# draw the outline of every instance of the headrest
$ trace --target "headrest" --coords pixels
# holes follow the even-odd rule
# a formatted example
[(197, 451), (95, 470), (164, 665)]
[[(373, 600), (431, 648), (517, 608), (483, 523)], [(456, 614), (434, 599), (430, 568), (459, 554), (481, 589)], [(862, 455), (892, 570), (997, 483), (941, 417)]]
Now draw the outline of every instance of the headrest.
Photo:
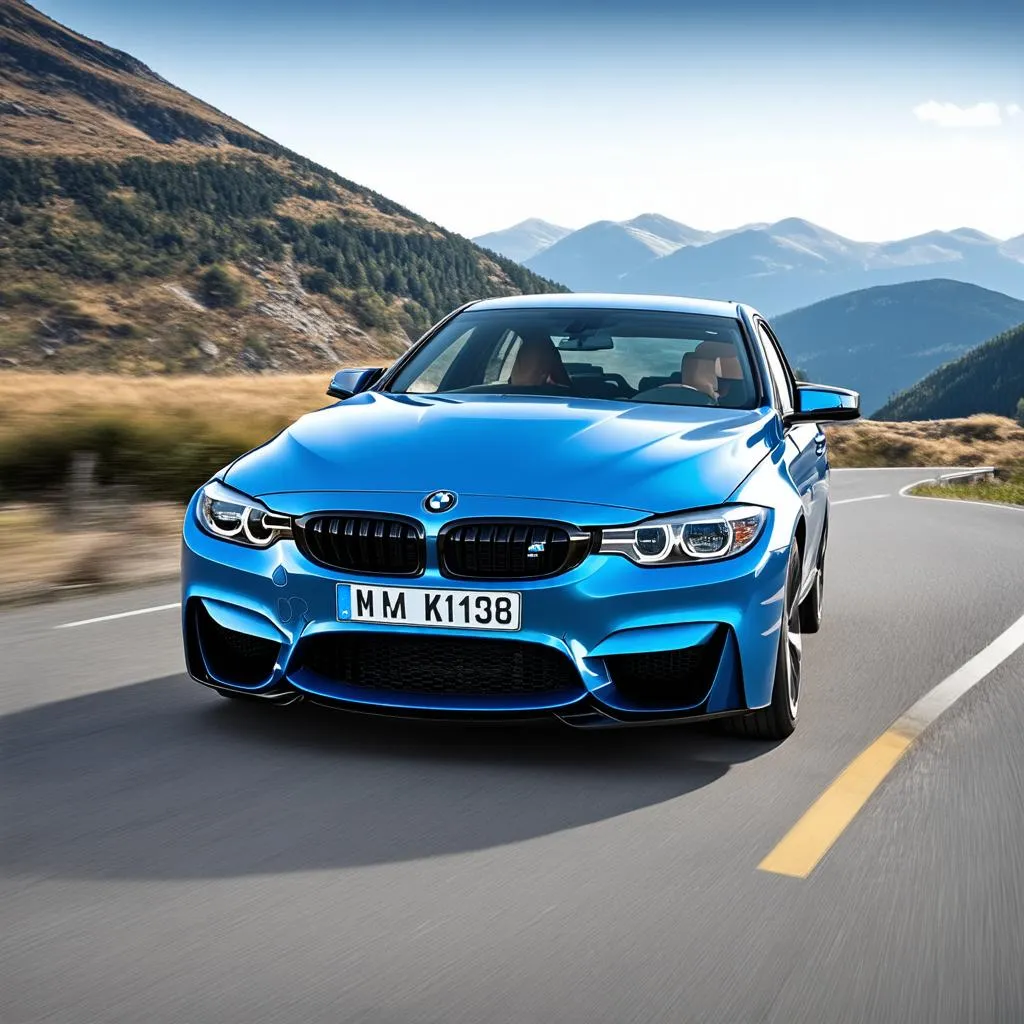
[(743, 376), (740, 360), (734, 355), (721, 357), (719, 361), (721, 370), (718, 375), (721, 379), (736, 380), (741, 380)]
[(509, 378), (509, 383), (529, 385), (543, 383), (549, 378), (553, 383), (568, 384), (569, 379), (560, 355), (549, 337), (539, 336), (522, 339)]
[(694, 351), (700, 358), (724, 358), (736, 356), (736, 346), (733, 342), (708, 340), (700, 343)]
[(717, 378), (720, 367), (718, 359), (703, 358), (695, 352), (684, 354), (681, 366), (681, 383), (697, 389), (711, 395), (717, 393)]

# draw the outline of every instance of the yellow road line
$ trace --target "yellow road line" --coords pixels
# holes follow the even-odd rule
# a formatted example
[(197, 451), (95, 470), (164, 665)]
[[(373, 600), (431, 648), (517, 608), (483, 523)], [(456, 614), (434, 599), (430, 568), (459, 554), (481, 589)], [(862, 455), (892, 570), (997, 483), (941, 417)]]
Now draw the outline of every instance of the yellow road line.
[(912, 738), (889, 729), (857, 757), (823, 793), (779, 843), (758, 865), (759, 869), (798, 878), (806, 878), (839, 837), (910, 745)]
[(925, 729), (974, 686), (1024, 644), (1024, 619), (1023, 615), (1002, 634), (964, 665), (927, 693), (904, 713), (898, 720), (848, 765), (758, 866), (760, 870), (797, 878), (807, 878), (896, 764)]

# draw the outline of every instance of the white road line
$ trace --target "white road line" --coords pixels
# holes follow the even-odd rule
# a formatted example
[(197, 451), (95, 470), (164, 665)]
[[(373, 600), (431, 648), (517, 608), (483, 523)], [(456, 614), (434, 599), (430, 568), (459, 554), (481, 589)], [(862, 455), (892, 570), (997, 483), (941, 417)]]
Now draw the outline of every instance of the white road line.
[(891, 497), (891, 494), (877, 494), (875, 495), (871, 495), (831, 501), (830, 504), (834, 506), (848, 503), (879, 499)]
[(1024, 645), (1024, 619), (1023, 615), (986, 647), (908, 708), (888, 729), (857, 756), (817, 799), (800, 819), (758, 866), (762, 870), (798, 878), (807, 878), (896, 765), (925, 730), (995, 669)]
[(52, 629), (62, 629), (71, 628), (114, 620), (146, 614), (180, 608), (180, 602), (139, 609), (92, 618), (55, 625)]
[(986, 647), (912, 705), (890, 728), (914, 740), (929, 725), (1024, 644), (1024, 615)]

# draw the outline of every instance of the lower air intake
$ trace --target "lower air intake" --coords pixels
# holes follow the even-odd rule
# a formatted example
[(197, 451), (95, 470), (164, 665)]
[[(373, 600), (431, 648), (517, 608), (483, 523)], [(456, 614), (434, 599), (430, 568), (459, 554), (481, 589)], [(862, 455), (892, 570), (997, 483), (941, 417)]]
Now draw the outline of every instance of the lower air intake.
[(719, 627), (709, 639), (701, 644), (676, 650), (609, 656), (604, 659), (609, 674), (616, 688), (623, 697), (641, 707), (661, 708), (690, 707), (703, 703), (709, 695), (723, 651), (727, 632), (725, 627)]
[(301, 642), (294, 665), (334, 682), (369, 691), (431, 695), (438, 697), (536, 695), (583, 690), (576, 668), (563, 653), (540, 644), (519, 641), (476, 638), (346, 633), (312, 636)]
[(277, 642), (225, 628), (214, 620), (199, 601), (193, 603), (192, 624), (209, 674), (213, 675), (215, 681), (243, 686), (255, 686), (265, 681), (272, 675), (281, 645)]

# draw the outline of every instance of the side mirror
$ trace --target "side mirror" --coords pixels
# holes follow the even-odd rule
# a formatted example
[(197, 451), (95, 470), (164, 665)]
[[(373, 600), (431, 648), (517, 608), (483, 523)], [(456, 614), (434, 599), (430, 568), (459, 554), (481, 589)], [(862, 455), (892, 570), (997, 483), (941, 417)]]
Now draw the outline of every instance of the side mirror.
[(794, 411), (787, 419), (788, 423), (804, 422), (845, 421), (860, 418), (860, 397), (858, 392), (831, 386), (814, 384), (797, 384)]
[(342, 369), (335, 373), (331, 380), (326, 393), (330, 396), (344, 400), (371, 387), (383, 374), (384, 368), (379, 367), (369, 368)]

